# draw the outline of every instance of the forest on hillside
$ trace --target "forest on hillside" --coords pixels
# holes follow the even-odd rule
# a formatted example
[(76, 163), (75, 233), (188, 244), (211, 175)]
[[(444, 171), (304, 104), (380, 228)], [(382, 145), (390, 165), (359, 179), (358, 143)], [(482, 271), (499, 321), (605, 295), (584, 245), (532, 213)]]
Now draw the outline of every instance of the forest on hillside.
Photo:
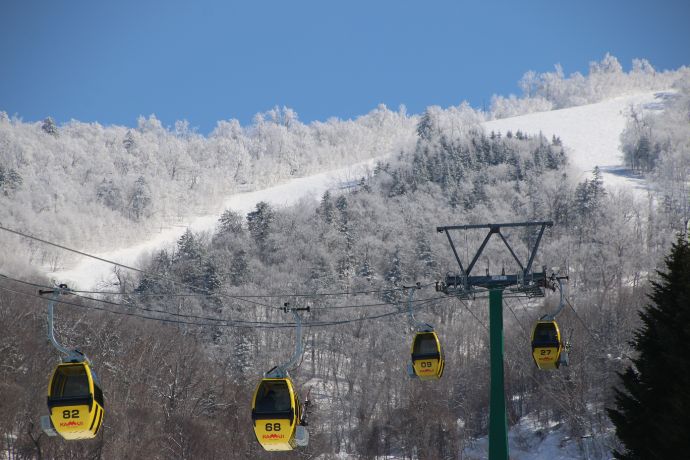
[[(456, 458), (488, 429), (488, 323), (486, 298), (465, 301), (434, 292), (433, 283), (458, 267), (446, 239), (434, 229), (439, 225), (553, 219), (554, 225), (543, 238), (535, 266), (559, 267), (569, 278), (567, 294), (570, 304), (558, 320), (573, 345), (570, 366), (554, 372), (537, 371), (531, 359), (528, 335), (533, 321), (554, 307), (559, 297), (549, 292), (544, 299), (507, 298), (505, 311), (506, 389), (510, 425), (529, 414), (545, 432), (561, 424), (592, 458), (606, 458), (617, 443), (605, 410), (612, 402), (616, 374), (630, 364), (630, 341), (656, 269), (684, 222), (678, 214), (689, 177), (675, 166), (687, 162), (688, 125), (690, 88), (680, 83), (662, 115), (633, 117), (622, 139), (624, 150), (640, 157), (641, 125), (651, 145), (664, 145), (644, 172), (655, 185), (644, 199), (624, 191), (608, 192), (598, 172), (578, 182), (568, 168), (567, 148), (559, 139), (521, 133), (485, 133), (480, 123), (486, 117), (464, 105), (445, 110), (431, 108), (415, 119), (382, 110), (389, 137), (378, 137), (371, 127), (369, 147), (384, 139), (398, 153), (383, 160), (352, 189), (324, 194), (318, 202), (309, 199), (287, 209), (260, 202), (247, 216), (226, 209), (213, 233), (185, 233), (174, 249), (156, 252), (143, 266), (145, 274), (120, 271), (114, 294), (91, 301), (85, 293), (58, 307), (57, 330), (62, 342), (79, 346), (92, 360), (103, 384), (107, 410), (103, 434), (91, 442), (67, 443), (45, 437), (38, 426), (39, 416), (46, 413), (45, 389), (57, 355), (45, 342), (43, 301), (34, 297), (37, 287), (0, 279), (0, 349), (5, 357), (0, 372), (2, 450), (11, 458), (338, 458), (338, 454), (370, 459), (386, 456), (421, 459)], [(256, 442), (251, 427), (250, 407), (252, 392), (264, 372), (289, 358), (295, 341), (290, 317), (279, 311), (284, 302), (312, 308), (305, 316), (304, 354), (292, 376), (300, 393), (313, 401), (309, 422), (310, 446), (294, 454), (265, 454)], [(447, 366), (443, 378), (435, 383), (410, 380), (405, 373), (412, 333), (407, 322), (403, 286), (418, 282), (425, 287), (416, 294), (417, 318), (434, 325), (445, 348)], [(493, 274), (516, 270), (511, 256), (492, 242), (476, 267)], [(24, 170), (3, 162), (4, 200), (30, 195)], [(56, 136), (36, 126), (5, 120), (0, 123), (5, 135), (20, 126), (44, 142), (59, 144), (66, 136), (60, 127)], [(523, 256), (536, 235), (513, 230), (505, 235)], [(463, 256), (476, 250), (485, 234), (470, 231), (460, 245)], [(351, 139), (343, 137), (343, 157), (351, 158)], [(177, 136), (163, 130), (160, 139), (175, 140)], [(44, 286), (48, 281), (36, 275), (31, 281)], [(52, 219), (64, 218), (53, 208)]]
[[(220, 120), (209, 135), (201, 135), (183, 119), (166, 128), (154, 115), (139, 118), (135, 126), (110, 126), (74, 120), (59, 126), (48, 116), (41, 122), (28, 122), (0, 111), (0, 222), (37, 236), (99, 252), (127, 245), (144, 235), (151, 235), (173, 225), (183, 225), (193, 216), (213, 212), (229, 194), (261, 188), (288, 180), (374, 158), (381, 158), (407, 151), (414, 147), (416, 136), (415, 128), (421, 115), (408, 114), (404, 106), (393, 111), (382, 105), (353, 120), (332, 119), (304, 124), (292, 108), (277, 107), (256, 115), (251, 125), (243, 126), (236, 120)], [(656, 71), (645, 59), (634, 59), (630, 71), (625, 72), (616, 58), (608, 54), (600, 61), (593, 61), (586, 76), (576, 72), (568, 77), (558, 65), (553, 72), (527, 72), (520, 81), (523, 96), (494, 96), (487, 112), (472, 109), (465, 103), (445, 109), (433, 106), (426, 109), (444, 130), (460, 129), (449, 124), (462, 112), (472, 111), (478, 119), (485, 120), (590, 103), (636, 91), (668, 90), (690, 80), (690, 70), (686, 67), (670, 71)], [(67, 254), (38, 245), (8, 239), (0, 234), (0, 241), (21, 246), (28, 257), (11, 257), (12, 266), (27, 262), (57, 269), (70, 261)]]

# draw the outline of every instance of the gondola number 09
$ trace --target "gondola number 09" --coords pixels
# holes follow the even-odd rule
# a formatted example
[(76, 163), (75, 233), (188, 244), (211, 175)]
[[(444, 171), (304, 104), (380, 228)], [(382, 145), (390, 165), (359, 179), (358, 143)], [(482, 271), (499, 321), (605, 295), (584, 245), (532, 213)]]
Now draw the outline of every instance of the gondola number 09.
[(79, 410), (63, 410), (63, 414), (62, 414), (64, 419), (75, 418), (79, 418)]
[(265, 427), (265, 431), (269, 432), (272, 431), (280, 431), (281, 429), (281, 424), (279, 423), (266, 423)]
[(428, 368), (433, 366), (431, 365), (433, 365), (431, 361), (422, 361), (421, 363), (421, 367), (424, 368)]

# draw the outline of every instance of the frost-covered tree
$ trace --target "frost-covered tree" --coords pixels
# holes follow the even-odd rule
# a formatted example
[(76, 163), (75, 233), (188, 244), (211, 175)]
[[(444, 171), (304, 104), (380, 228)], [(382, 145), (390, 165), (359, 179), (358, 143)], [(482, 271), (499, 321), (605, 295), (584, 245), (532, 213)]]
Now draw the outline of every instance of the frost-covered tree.
[(247, 214), (247, 222), (249, 233), (259, 248), (265, 248), (267, 238), (271, 230), (271, 227), (275, 219), (275, 213), (272, 207), (267, 203), (262, 201), (256, 204), (255, 210)]
[(643, 59), (633, 59), (632, 70), (626, 74), (616, 57), (607, 52), (601, 61), (590, 61), (589, 66), (589, 75), (583, 75), (577, 72), (566, 77), (564, 70), (560, 65), (555, 65), (555, 71), (540, 73), (528, 70), (518, 84), (523, 92), (522, 98), (511, 95), (507, 97), (493, 95), (490, 115), (495, 118), (502, 118), (534, 112), (580, 105), (597, 102), (610, 97), (614, 97), (632, 91), (644, 91), (669, 89), (690, 76), (690, 71), (687, 67), (671, 72), (656, 72), (649, 62)]
[(230, 209), (228, 209), (223, 212), (218, 221), (218, 234), (223, 235), (242, 235), (244, 231), (242, 224), (243, 219), (241, 215), (235, 212)]
[(332, 201), (330, 191), (325, 191), (322, 197), (319, 208), (317, 209), (317, 213), (322, 220), (325, 224), (329, 225), (333, 222), (334, 214), (334, 209)]
[(438, 135), (440, 127), (439, 126), (439, 115), (441, 108), (437, 106), (432, 106), (426, 108), (417, 125), (417, 133), (420, 138), (426, 140), (430, 140)]
[(130, 151), (136, 146), (136, 142), (135, 141), (133, 132), (131, 130), (127, 130), (127, 132), (122, 142), (122, 144), (125, 150)]
[(130, 215), (134, 220), (139, 220), (148, 214), (152, 201), (150, 189), (146, 180), (143, 176), (140, 176), (134, 183), (129, 194), (128, 204)]
[(249, 278), (250, 274), (247, 254), (244, 250), (240, 249), (232, 255), (229, 274), (231, 283), (237, 286), (242, 284)]
[(118, 211), (122, 209), (123, 201), (122, 193), (119, 187), (115, 184), (113, 180), (104, 178), (100, 184), (99, 183), (96, 189), (96, 194), (98, 201), (102, 203), (110, 209)]
[(44, 119), (42, 123), (41, 128), (44, 132), (50, 135), (57, 137), (58, 135), (58, 129), (56, 124), (52, 118), (53, 117), (48, 117)]
[(199, 260), (202, 258), (204, 251), (202, 243), (198, 237), (188, 228), (179, 239), (177, 243), (176, 260)]
[(602, 175), (599, 168), (595, 167), (593, 171), (593, 176), (591, 180), (586, 179), (578, 185), (575, 191), (575, 198), (576, 212), (585, 224), (588, 220), (593, 223), (597, 223), (600, 217), (600, 212), (602, 208), (602, 201), (606, 193), (603, 183)]
[(690, 219), (690, 154), (690, 125), (687, 121), (690, 115), (690, 79), (677, 84), (677, 92), (663, 98), (663, 111), (642, 112), (636, 109), (629, 111), (626, 128), (621, 135), (621, 144), (626, 162), (633, 170), (646, 174), (648, 180), (652, 181), (661, 198), (659, 198), (674, 230), (682, 230)]
[(23, 179), (19, 173), (12, 168), (6, 168), (0, 165), (0, 192), (5, 196), (10, 196), (20, 189), (23, 183)]

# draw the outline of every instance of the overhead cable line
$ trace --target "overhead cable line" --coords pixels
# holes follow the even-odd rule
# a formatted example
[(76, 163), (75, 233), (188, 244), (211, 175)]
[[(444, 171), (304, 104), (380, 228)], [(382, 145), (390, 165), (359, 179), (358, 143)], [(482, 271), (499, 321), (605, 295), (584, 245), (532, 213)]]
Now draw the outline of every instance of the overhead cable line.
[[(256, 298), (286, 298), (304, 297), (309, 298), (331, 296), (344, 296), (402, 291), (405, 288), (390, 288), (371, 290), (310, 293), (287, 293), (256, 295), (230, 294), (219, 292), (213, 292), (200, 287), (174, 280), (165, 276), (143, 270), (90, 254), (21, 232), (4, 227), (0, 224), (0, 229), (30, 239), (71, 252), (89, 258), (156, 278), (189, 288), (194, 291), (201, 291), (201, 294), (187, 294), (125, 293), (102, 291), (72, 290), (76, 293), (106, 295), (149, 296), (189, 297), (204, 296), (214, 296), (234, 299), (271, 309), (280, 309), (282, 308), (250, 300)], [(326, 308), (356, 308), (356, 306), (347, 306), (345, 307), (323, 307)], [(420, 286), (424, 288), (430, 286), (434, 283)], [(374, 304), (370, 305), (363, 305), (363, 307), (378, 306)]]
[(237, 299), (249, 303), (261, 306), (270, 309), (280, 310), (280, 307), (270, 305), (240, 297), (227, 296), (220, 293), (213, 293), (207, 289), (195, 286), (168, 278), (167, 277), (106, 259), (71, 248), (43, 239), (14, 230), (5, 227), (0, 224), (0, 229), (16, 235), (58, 248), (89, 258), (139, 273), (151, 277), (170, 282), (174, 284), (186, 287), (194, 291), (200, 291), (212, 295)]
[[(148, 316), (130, 311), (121, 311), (109, 309), (92, 305), (85, 305), (56, 298), (55, 302), (61, 304), (68, 305), (79, 308), (89, 310), (96, 310), (117, 315), (128, 316), (157, 321), (176, 324), (183, 324), (203, 326), (251, 327), (264, 327), (268, 328), (275, 327), (291, 327), (282, 323), (277, 323), (253, 321), (235, 320), (220, 320), (216, 318), (197, 317), (203, 319), (210, 321), (222, 321), (218, 323), (203, 323), (184, 321), (160, 317)], [(22, 291), (0, 286), (1, 290), (29, 297), (38, 298), (44, 300), (42, 296), (28, 292)], [(164, 312), (163, 314), (170, 316), (183, 316), (185, 315), (168, 312)], [(120, 304), (115, 304), (126, 308), (130, 308), (129, 306)], [(114, 304), (109, 302), (107, 304)]]
[(601, 339), (591, 332), (584, 321), (577, 312), (572, 305), (569, 299), (566, 298), (566, 302), (585, 329), (590, 337), (601, 344), (602, 344)]
[[(126, 292), (91, 291), (75, 290), (70, 290), (71, 293), (78, 294), (113, 295), (117, 296), (138, 297), (159, 297), (182, 298), (214, 297), (215, 293), (207, 294), (186, 294), (164, 293), (148, 293)], [(340, 309), (363, 308), (382, 306), (392, 306), (396, 304), (389, 302), (377, 302), (379, 303), (361, 304), (339, 305), (311, 307), (318, 310)], [(226, 294), (224, 297), (231, 299), (237, 299), (242, 300), (246, 297), (285, 298), (295, 297), (295, 295), (277, 295), (255, 296), (231, 295)], [(328, 296), (331, 294), (315, 294), (311, 295), (296, 295), (299, 297), (308, 297), (317, 298), (323, 296)], [(392, 292), (389, 290), (382, 290), (380, 291), (368, 291), (371, 292)], [(416, 301), (425, 300), (426, 299), (420, 299)]]
[(521, 329), (522, 329), (526, 337), (528, 334), (526, 329), (523, 325), (517, 316), (515, 312), (511, 306), (506, 302), (505, 304), (509, 309), (513, 315)]
[[(390, 288), (370, 290), (356, 291), (327, 292), (301, 293), (251, 294), (232, 294), (224, 293), (224, 296), (230, 298), (240, 298), (244, 299), (259, 298), (289, 298), (304, 297), (309, 298), (318, 297), (341, 296), (353, 296), (366, 294), (387, 293), (402, 291), (406, 288)], [(144, 297), (203, 297), (211, 295), (215, 295), (215, 293), (207, 294), (181, 293), (176, 294), (168, 293), (128, 292), (123, 292), (96, 290), (77, 290), (71, 290), (72, 293), (121, 296)], [(421, 288), (425, 288), (434, 285), (434, 283), (429, 283), (421, 286)]]
[(447, 296), (447, 298), (456, 298), (461, 304), (471, 315), (487, 332), (489, 332), (489, 328), (488, 327), (482, 320), (478, 318), (474, 312), (473, 312), (462, 298), (455, 296)]
[[(116, 303), (104, 300), (78, 296), (83, 299), (123, 308), (140, 310), (172, 317), (184, 317), (198, 319), (206, 322), (201, 322), (178, 320), (156, 316), (150, 316), (130, 311), (119, 311), (91, 305), (86, 305), (59, 299), (55, 302), (84, 309), (101, 311), (118, 315), (129, 316), (150, 320), (176, 324), (183, 324), (207, 327), (267, 328), (289, 328), (294, 327), (296, 323), (279, 323), (263, 321), (252, 321), (225, 319), (195, 315), (183, 314)], [(351, 319), (324, 321), (304, 323), (304, 327), (319, 327), (340, 325), (395, 316), (407, 313), (404, 311), (397, 310), (390, 312)], [(39, 295), (0, 286), (0, 289), (25, 296), (44, 299)], [(445, 299), (445, 297), (436, 297), (427, 299), (422, 299), (418, 301), (415, 309), (419, 309), (432, 302)], [(4, 275), (4, 278), (12, 280)]]
[[(200, 319), (212, 321), (230, 321), (227, 319), (180, 313), (176, 313), (164, 310), (140, 306), (136, 304), (124, 304), (103, 299), (95, 298), (82, 295), (77, 291), (68, 291), (78, 297), (87, 300), (128, 309), (134, 309), (153, 313), (157, 313), (186, 318)], [(353, 308), (364, 308), (386, 306), (398, 307), (398, 305), (388, 302), (379, 303), (350, 305), (345, 305), (326, 307), (318, 307), (314, 310), (324, 310)], [(0, 273), (0, 278), (41, 289), (52, 289), (51, 286), (30, 282), (10, 277)], [(430, 297), (432, 298), (419, 299), (412, 302), (418, 305), (426, 303), (426, 301), (431, 301), (446, 298), (444, 297)]]

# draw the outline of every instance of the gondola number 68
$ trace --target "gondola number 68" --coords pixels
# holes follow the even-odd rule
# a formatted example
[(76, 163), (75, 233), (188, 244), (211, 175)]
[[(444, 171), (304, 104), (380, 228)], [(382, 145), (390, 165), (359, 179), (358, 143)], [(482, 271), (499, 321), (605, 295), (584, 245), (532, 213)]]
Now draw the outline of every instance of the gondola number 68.
[(281, 425), (280, 423), (276, 423), (270, 424), (272, 423), (266, 423), (265, 428), (266, 431), (280, 431), (281, 429)]

